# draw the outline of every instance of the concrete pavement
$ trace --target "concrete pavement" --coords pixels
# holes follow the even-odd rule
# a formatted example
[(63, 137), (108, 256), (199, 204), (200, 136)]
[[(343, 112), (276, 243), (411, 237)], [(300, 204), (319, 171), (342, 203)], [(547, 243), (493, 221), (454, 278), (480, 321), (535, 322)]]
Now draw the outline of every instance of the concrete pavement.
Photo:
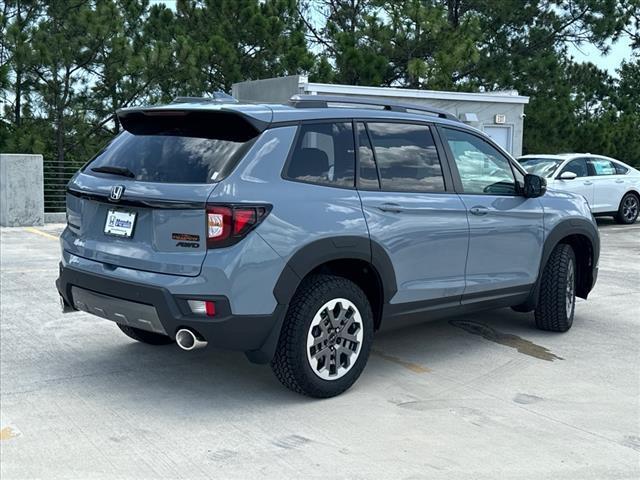
[(56, 238), (62, 226), (1, 229), (0, 412), (1, 479), (125, 479), (285, 478), (492, 479), (640, 479), (640, 224), (625, 228), (603, 219), (600, 278), (590, 300), (578, 302), (573, 330), (563, 335), (536, 331), (531, 314), (519, 314), (507, 309), (431, 323), (377, 336), (368, 366), (354, 388), (337, 398), (321, 401), (298, 396), (282, 388), (267, 367), (249, 364), (241, 353), (210, 350), (183, 352), (176, 346), (156, 347), (139, 344), (125, 337), (113, 323), (82, 313), (61, 315), (54, 285), (59, 253)]

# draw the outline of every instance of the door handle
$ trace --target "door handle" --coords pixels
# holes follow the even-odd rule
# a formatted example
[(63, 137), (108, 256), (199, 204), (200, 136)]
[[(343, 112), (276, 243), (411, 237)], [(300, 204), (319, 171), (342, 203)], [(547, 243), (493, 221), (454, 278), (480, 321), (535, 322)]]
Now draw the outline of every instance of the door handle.
[(624, 183), (624, 180), (620, 179), (616, 179), (615, 182), (616, 183), (620, 183), (618, 184), (623, 183)]
[(474, 215), (481, 216), (485, 215), (490, 212), (489, 211), (486, 207), (480, 206), (475, 206), (470, 209), (470, 213)]
[(582, 184), (587, 185), (591, 185), (594, 183), (591, 181), (586, 181)]
[(378, 209), (384, 212), (393, 213), (400, 213), (404, 210), (402, 208), (399, 204), (393, 203), (384, 203), (380, 205), (379, 204)]

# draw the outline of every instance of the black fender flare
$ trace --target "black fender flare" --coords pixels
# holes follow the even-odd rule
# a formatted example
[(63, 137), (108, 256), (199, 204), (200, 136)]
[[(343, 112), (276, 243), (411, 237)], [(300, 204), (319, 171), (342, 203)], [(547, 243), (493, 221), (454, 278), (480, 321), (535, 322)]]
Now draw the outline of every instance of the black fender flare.
[(287, 262), (274, 288), (273, 292), (281, 312), (276, 321), (272, 330), (260, 349), (255, 351), (244, 352), (252, 363), (269, 363), (274, 356), (288, 305), (302, 281), (311, 271), (327, 262), (343, 259), (354, 259), (366, 261), (373, 266), (379, 277), (383, 292), (381, 303), (388, 303), (397, 291), (397, 285), (394, 267), (387, 253), (381, 245), (367, 237), (350, 235), (329, 237), (316, 240), (302, 247), (293, 254)]
[(597, 226), (588, 220), (583, 218), (571, 218), (560, 221), (549, 233), (545, 239), (539, 269), (538, 276), (530, 296), (526, 303), (528, 308), (533, 309), (537, 306), (538, 298), (542, 276), (545, 267), (554, 249), (563, 239), (573, 235), (580, 235), (585, 237), (590, 241), (592, 254), (591, 263), (591, 270), (590, 274), (592, 278), (588, 280), (591, 287), (595, 280), (593, 277), (595, 268), (598, 263), (600, 248), (600, 241)]
[(367, 237), (350, 235), (331, 237), (316, 240), (302, 247), (293, 254), (288, 261), (275, 286), (273, 292), (278, 304), (288, 304), (295, 293), (300, 283), (305, 276), (319, 266), (330, 261), (345, 259), (356, 259), (365, 261), (371, 264), (379, 275), (383, 292), (382, 302), (386, 303), (398, 292), (394, 267), (387, 253), (381, 245)]

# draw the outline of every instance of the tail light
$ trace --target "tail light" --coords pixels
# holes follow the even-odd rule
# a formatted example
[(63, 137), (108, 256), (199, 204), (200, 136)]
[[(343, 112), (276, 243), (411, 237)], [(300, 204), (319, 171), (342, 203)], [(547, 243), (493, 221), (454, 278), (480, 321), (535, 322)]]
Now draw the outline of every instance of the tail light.
[(216, 248), (229, 246), (235, 244), (243, 238), (267, 216), (271, 209), (271, 205), (248, 205), (241, 204), (237, 205), (208, 205), (206, 210), (207, 222), (207, 244), (208, 248)]

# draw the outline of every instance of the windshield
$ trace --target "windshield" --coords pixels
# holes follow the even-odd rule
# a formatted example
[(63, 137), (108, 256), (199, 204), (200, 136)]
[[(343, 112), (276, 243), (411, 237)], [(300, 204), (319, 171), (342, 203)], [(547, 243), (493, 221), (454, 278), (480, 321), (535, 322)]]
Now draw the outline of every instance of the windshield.
[(538, 158), (531, 157), (518, 159), (519, 164), (530, 174), (533, 174), (544, 177), (551, 177), (563, 161), (562, 159), (546, 158)]

